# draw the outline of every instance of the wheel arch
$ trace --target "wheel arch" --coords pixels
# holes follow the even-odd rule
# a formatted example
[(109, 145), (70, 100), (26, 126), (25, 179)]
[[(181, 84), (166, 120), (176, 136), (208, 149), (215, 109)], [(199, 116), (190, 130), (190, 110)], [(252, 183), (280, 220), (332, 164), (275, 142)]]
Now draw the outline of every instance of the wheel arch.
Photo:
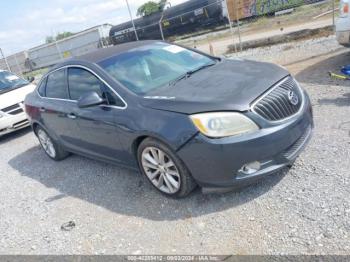
[(165, 145), (175, 152), (177, 151), (175, 147), (168, 142), (163, 138), (153, 134), (143, 134), (136, 137), (133, 142), (131, 148), (132, 153), (136, 160), (137, 160), (137, 152), (140, 145), (145, 139), (152, 139), (157, 140)]
[(49, 134), (55, 141), (58, 141), (58, 138), (54, 132), (49, 132), (49, 130), (41, 123), (37, 121), (35, 121), (31, 124), (34, 134), (37, 135), (37, 131), (36, 131), (38, 127), (42, 128), (45, 132)]

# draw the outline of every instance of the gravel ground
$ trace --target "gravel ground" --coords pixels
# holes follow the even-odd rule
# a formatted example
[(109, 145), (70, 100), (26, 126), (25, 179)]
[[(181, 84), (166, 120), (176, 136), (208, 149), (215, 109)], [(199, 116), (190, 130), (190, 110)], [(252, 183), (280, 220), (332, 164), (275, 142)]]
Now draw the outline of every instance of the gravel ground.
[[(243, 53), (244, 57), (277, 62), (286, 65), (308, 91), (312, 99), (316, 126), (313, 139), (292, 168), (267, 178), (254, 185), (240, 191), (219, 195), (204, 195), (198, 190), (185, 199), (179, 200), (168, 199), (159, 194), (137, 173), (75, 155), (61, 162), (52, 162), (41, 150), (33, 134), (28, 129), (0, 138), (0, 254), (233, 254), (349, 254), (350, 210), (349, 185), (350, 171), (350, 82), (329, 79), (327, 72), (331, 70), (335, 71), (350, 61), (350, 53), (336, 44), (333, 37), (321, 39), (252, 50)], [(73, 220), (76, 226), (70, 231), (61, 231), (61, 224)]]

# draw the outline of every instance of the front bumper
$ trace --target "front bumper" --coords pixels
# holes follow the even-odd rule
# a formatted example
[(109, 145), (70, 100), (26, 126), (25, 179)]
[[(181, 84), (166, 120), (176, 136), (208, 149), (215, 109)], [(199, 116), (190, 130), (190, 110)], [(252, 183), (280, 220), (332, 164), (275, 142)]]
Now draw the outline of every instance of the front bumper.
[[(303, 109), (296, 117), (278, 125), (274, 125), (261, 129), (257, 132), (235, 137), (229, 137), (218, 139), (212, 139), (199, 134), (190, 141), (179, 150), (178, 154), (185, 163), (195, 180), (203, 189), (203, 191), (224, 191), (245, 186), (263, 177), (271, 174), (293, 163), (311, 138), (313, 126), (312, 110), (309, 99), (305, 95), (305, 103)], [(247, 164), (258, 160), (261, 164), (261, 168), (256, 172), (249, 174), (242, 173), (242, 167)]]
[(27, 120), (27, 116), (24, 112), (16, 115), (7, 115), (0, 118), (0, 136), (10, 133), (17, 130), (21, 129), (30, 125), (28, 119)]

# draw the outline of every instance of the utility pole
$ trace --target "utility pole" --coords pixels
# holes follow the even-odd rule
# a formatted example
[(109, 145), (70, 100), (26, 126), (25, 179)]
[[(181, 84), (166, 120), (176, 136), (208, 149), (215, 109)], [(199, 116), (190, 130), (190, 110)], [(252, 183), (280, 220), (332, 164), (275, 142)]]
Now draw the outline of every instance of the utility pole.
[(333, 9), (332, 16), (332, 20), (334, 31), (335, 29), (335, 0), (332, 0), (332, 11)]
[[(164, 9), (163, 9), (161, 17), (159, 21), (159, 26), (162, 39), (164, 41), (165, 39), (162, 26), (162, 22), (164, 17), (165, 7), (164, 5)], [(167, 4), (169, 4), (169, 7), (171, 7), (171, 3), (170, 2), (166, 2), (165, 6)]]
[(164, 16), (164, 12), (163, 12), (160, 20), (159, 21), (159, 26), (161, 35), (163, 42), (165, 40), (162, 26), (162, 21)]
[(224, 0), (224, 4), (225, 2), (228, 18), (230, 28), (230, 32), (232, 36), (232, 40), (234, 47), (235, 52), (237, 52), (237, 47), (235, 42), (233, 28), (231, 23), (231, 19), (229, 11), (228, 6), (227, 0)]
[(241, 53), (242, 51), (242, 43), (241, 36), (239, 20), (238, 13), (239, 15), (238, 11), (238, 7), (239, 5), (237, 4), (238, 0), (236, 0), (236, 16), (237, 26), (239, 39), (240, 49)]
[(2, 56), (3, 57), (8, 70), (9, 71), (11, 72), (11, 70), (6, 57), (5, 57), (3, 52), (1, 48), (0, 47), (0, 52)]
[(132, 15), (128, 1), (129, 0), (126, 0), (126, 2), (128, 9), (130, 17), (133, 27), (135, 35), (137, 41), (139, 41), (138, 35), (136, 29)]
[(64, 58), (62, 55), (61, 51), (58, 45), (56, 38), (57, 34), (55, 34), (53, 30), (51, 30), (55, 46), (58, 54), (60, 58), (60, 60), (63, 60)]

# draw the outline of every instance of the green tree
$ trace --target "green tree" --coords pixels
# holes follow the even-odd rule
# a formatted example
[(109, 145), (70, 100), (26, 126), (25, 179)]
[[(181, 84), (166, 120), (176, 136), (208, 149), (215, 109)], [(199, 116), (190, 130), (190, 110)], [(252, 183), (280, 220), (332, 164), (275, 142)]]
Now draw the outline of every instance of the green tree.
[(51, 36), (47, 36), (45, 40), (45, 43), (50, 44), (48, 43), (52, 43), (56, 40), (53, 39), (55, 38)]
[(168, 0), (160, 0), (158, 4), (159, 6), (160, 11), (163, 11), (164, 10), (167, 3), (169, 3)]
[(61, 32), (63, 33), (58, 33), (55, 39), (56, 39), (56, 41), (69, 37), (75, 34), (71, 32)]
[(137, 16), (147, 16), (158, 12), (162, 12), (164, 9), (168, 1), (166, 0), (160, 0), (159, 2), (151, 1), (147, 2), (139, 7), (137, 11)]
[(74, 35), (74, 33), (70, 32), (61, 32), (63, 33), (58, 33), (55, 37), (51, 36), (47, 36), (45, 40), (46, 43), (49, 44), (47, 43), (52, 43), (54, 42), (68, 37)]

